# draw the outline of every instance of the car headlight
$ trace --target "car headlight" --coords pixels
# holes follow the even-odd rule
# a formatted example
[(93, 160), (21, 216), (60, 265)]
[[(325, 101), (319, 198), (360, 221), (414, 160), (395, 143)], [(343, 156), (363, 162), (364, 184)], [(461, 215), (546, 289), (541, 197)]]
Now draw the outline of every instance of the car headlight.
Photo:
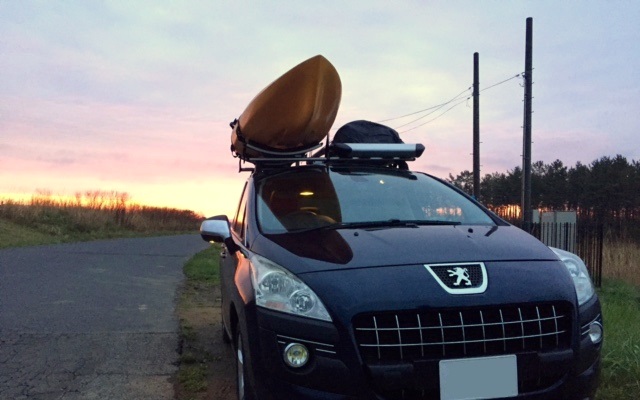
[(254, 255), (250, 258), (252, 269), (252, 281), (255, 292), (256, 304), (261, 307), (297, 315), (332, 322), (331, 318), (322, 302), (314, 292), (303, 282), (284, 268), (261, 256)]
[(570, 252), (555, 248), (550, 247), (567, 268), (573, 280), (577, 295), (579, 305), (581, 305), (588, 301), (595, 293), (594, 287), (591, 280), (586, 266), (582, 260), (576, 255)]

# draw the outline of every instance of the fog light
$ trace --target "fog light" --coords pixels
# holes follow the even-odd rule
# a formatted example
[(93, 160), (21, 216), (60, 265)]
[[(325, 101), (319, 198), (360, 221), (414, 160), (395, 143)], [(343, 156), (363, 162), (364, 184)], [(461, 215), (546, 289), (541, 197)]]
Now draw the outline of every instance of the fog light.
[(289, 343), (285, 348), (283, 356), (284, 360), (288, 366), (294, 368), (298, 368), (302, 367), (308, 363), (309, 357), (309, 352), (307, 348), (303, 344), (297, 343)]
[(589, 336), (592, 342), (592, 343), (597, 344), (601, 342), (603, 334), (603, 329), (602, 325), (598, 322), (595, 321), (590, 324), (589, 329)]

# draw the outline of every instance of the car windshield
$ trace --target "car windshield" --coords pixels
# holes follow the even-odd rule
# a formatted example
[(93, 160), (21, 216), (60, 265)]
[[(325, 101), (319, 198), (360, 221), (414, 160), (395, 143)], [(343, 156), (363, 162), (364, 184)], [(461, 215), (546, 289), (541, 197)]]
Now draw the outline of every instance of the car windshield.
[(324, 169), (310, 167), (294, 169), (259, 180), (257, 191), (257, 217), (261, 231), (266, 234), (274, 234), (305, 231), (316, 229), (338, 229), (347, 227), (380, 228), (407, 225), (440, 225), (444, 224), (495, 225), (490, 216), (466, 197), (439, 181), (425, 174), (399, 170), (334, 168)]

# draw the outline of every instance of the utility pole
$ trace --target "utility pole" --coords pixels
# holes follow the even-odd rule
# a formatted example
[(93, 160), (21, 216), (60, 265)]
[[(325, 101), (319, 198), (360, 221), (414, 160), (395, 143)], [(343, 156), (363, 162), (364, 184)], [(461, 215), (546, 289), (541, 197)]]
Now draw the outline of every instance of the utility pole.
[(473, 195), (478, 201), (480, 198), (480, 138), (479, 115), (479, 55), (476, 51), (474, 54), (474, 69), (473, 92)]
[(532, 162), (531, 153), (532, 136), (531, 131), (532, 99), (532, 85), (533, 81), (532, 74), (532, 44), (533, 36), (532, 17), (526, 18), (526, 38), (524, 84), (525, 82), (524, 101), (523, 147), (522, 190), (522, 201), (521, 205), (523, 228), (526, 232), (531, 232), (532, 217), (531, 202), (531, 166)]

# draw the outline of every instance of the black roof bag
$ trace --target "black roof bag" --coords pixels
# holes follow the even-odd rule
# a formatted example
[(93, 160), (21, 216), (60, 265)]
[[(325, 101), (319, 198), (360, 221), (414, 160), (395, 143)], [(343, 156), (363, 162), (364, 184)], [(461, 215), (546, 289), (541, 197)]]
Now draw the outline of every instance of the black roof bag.
[(401, 140), (397, 131), (387, 126), (374, 122), (363, 120), (357, 120), (346, 124), (339, 129), (334, 136), (332, 142), (335, 143), (405, 143)]

